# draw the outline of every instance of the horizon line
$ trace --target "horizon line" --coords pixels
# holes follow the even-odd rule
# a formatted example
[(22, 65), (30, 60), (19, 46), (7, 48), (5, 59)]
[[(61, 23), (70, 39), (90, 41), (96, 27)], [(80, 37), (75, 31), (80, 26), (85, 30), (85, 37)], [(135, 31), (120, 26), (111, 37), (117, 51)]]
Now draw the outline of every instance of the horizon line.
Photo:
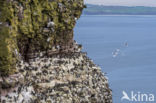
[(156, 8), (156, 6), (151, 6), (139, 5), (133, 5), (135, 6), (129, 5), (111, 5), (99, 4), (86, 3), (85, 4), (85, 5), (89, 5), (87, 4), (91, 5), (104, 6), (117, 6), (130, 7), (151, 7)]

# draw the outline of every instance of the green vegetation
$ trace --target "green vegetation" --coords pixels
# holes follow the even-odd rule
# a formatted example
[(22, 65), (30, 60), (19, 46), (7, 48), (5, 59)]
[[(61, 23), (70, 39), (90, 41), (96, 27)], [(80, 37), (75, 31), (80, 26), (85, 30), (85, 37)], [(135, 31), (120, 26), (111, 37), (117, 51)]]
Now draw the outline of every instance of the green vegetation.
[[(74, 28), (76, 22), (74, 18), (79, 18), (84, 7), (83, 2), (83, 0), (73, 0), (69, 1), (59, 0), (0, 0), (0, 75), (13, 74), (16, 69), (16, 63), (18, 58), (18, 54), (22, 55), (24, 59), (27, 59), (27, 55), (30, 53), (33, 53), (50, 49), (54, 45), (61, 44), (59, 45), (64, 44), (72, 39), (73, 33), (73, 26)], [(47, 24), (51, 22), (54, 23), (53, 27), (47, 28)]]
[[(16, 66), (15, 68), (16, 63), (16, 59), (14, 53), (15, 48), (17, 48), (16, 41), (15, 39), (16, 35), (15, 30), (12, 30), (12, 33), (11, 30), (12, 29), (13, 29), (15, 25), (14, 24), (15, 22), (13, 18), (14, 17), (13, 13), (13, 9), (12, 8), (11, 3), (6, 2), (2, 1), (0, 1), (0, 12), (1, 10), (0, 20), (1, 24), (0, 25), (0, 75), (12, 74), (16, 69), (15, 70)], [(9, 25), (12, 24), (12, 28), (9, 28)]]
[(156, 7), (150, 7), (138, 6), (134, 7), (122, 6), (108, 6), (96, 5), (92, 5), (88, 4), (86, 10), (85, 8), (83, 14), (86, 15), (156, 15)]

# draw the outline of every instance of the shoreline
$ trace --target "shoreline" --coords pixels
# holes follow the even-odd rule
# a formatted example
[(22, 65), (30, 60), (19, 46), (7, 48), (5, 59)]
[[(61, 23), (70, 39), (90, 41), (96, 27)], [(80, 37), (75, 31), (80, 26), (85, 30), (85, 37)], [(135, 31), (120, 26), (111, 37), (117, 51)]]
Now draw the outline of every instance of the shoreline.
[(156, 15), (81, 15), (84, 16), (156, 16)]

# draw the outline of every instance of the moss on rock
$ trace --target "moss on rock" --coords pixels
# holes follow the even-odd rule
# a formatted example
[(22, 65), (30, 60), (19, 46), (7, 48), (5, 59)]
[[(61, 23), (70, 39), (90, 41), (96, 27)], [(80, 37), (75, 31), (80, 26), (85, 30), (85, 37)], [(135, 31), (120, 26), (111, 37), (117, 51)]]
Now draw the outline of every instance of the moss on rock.
[(56, 45), (60, 45), (69, 44), (68, 42), (70, 42), (73, 38), (73, 28), (75, 25), (77, 17), (78, 18), (79, 18), (84, 7), (83, 2), (83, 0), (66, 0), (68, 1), (62, 0), (0, 0), (0, 75), (5, 75), (14, 73), (15, 70), (16, 72), (16, 63), (18, 59), (19, 54), (21, 54), (24, 59), (27, 59), (28, 54), (46, 50), (51, 49), (52, 46)]

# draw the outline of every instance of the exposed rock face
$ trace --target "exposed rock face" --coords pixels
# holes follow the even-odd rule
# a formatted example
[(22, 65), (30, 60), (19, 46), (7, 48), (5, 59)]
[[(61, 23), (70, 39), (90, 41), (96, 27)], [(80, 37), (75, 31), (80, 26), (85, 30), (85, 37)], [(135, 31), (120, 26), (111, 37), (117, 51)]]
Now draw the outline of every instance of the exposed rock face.
[(17, 84), (15, 88), (11, 90), (9, 94), (7, 96), (6, 93), (7, 91), (2, 90), (1, 95), (1, 102), (4, 103), (57, 103), (55, 102), (62, 103), (112, 103), (112, 96), (111, 91), (108, 86), (108, 82), (107, 80), (102, 73), (99, 67), (98, 67), (87, 57), (85, 53), (79, 52), (73, 52), (68, 53), (54, 54), (48, 57), (39, 57), (34, 59), (28, 64), (29, 63), (20, 62), (18, 67), (21, 74), (25, 77), (24, 82)]
[(81, 52), (82, 46), (77, 44), (73, 39), (73, 28), (77, 19), (79, 18), (84, 7), (83, 0), (0, 0), (0, 98), (0, 103), (112, 103), (112, 93), (109, 88), (107, 79), (101, 71), (99, 67), (94, 64), (86, 55), (86, 53)]

